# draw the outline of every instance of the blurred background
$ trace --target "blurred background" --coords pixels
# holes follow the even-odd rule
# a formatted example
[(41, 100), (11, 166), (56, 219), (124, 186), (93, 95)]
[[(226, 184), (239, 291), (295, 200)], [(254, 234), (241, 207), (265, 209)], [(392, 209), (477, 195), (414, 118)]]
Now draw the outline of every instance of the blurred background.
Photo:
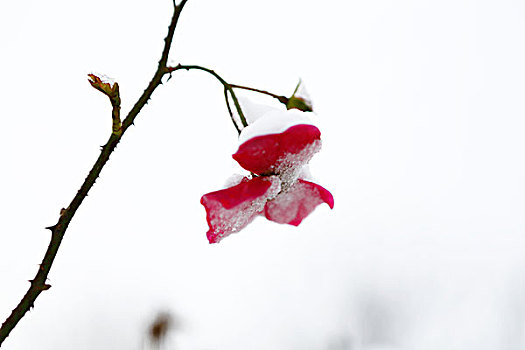
[[(236, 350), (247, 349), (408, 350), (525, 349), (524, 165), (525, 93), (525, 3), (515, 0), (418, 0), (330, 1), (288, 0), (189, 0), (177, 28), (169, 62), (202, 65), (215, 70), (228, 81), (290, 96), (300, 77), (307, 87), (321, 121), (323, 149), (310, 163), (313, 176), (335, 196), (335, 209), (322, 205), (298, 227), (283, 226), (258, 218), (244, 230), (215, 245), (207, 244), (205, 212), (199, 201), (202, 194), (219, 189), (232, 173), (241, 171), (231, 157), (237, 148), (236, 133), (227, 115), (221, 84), (203, 72), (177, 72), (169, 82), (160, 87), (124, 138), (69, 227), (50, 275), (51, 289), (42, 294), (2, 347), (9, 350), (50, 349), (145, 349)], [(172, 1), (94, 0), (87, 2), (25, 0), (0, 3), (0, 118), (0, 317), (3, 321), (26, 291), (49, 242), (48, 226), (56, 223), (61, 208), (69, 204), (111, 132), (110, 104), (106, 97), (89, 86), (87, 73), (102, 73), (119, 82), (125, 116), (155, 71), (171, 15)]]

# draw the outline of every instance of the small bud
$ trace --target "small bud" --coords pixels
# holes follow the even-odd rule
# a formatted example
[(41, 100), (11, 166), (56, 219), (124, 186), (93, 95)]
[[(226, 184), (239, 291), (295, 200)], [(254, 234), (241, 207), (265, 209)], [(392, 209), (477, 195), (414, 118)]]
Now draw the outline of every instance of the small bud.
[(88, 80), (92, 86), (93, 87), (108, 96), (112, 101), (117, 98), (120, 100), (119, 95), (119, 90), (118, 83), (105, 82), (99, 77), (93, 74), (88, 74), (89, 79)]
[(294, 108), (300, 110), (304, 112), (312, 112), (313, 110), (312, 104), (308, 95), (302, 85), (302, 81), (299, 81), (292, 96), (289, 98), (286, 104), (286, 108), (289, 110)]
[(93, 87), (98, 90), (105, 94), (110, 100), (113, 108), (112, 113), (112, 130), (114, 134), (121, 135), (122, 133), (122, 124), (120, 118), (120, 107), (121, 101), (119, 91), (119, 87), (118, 83), (106, 82), (99, 77), (93, 74), (88, 74), (89, 78), (88, 80)]
[(313, 110), (311, 105), (306, 101), (302, 98), (293, 96), (288, 100), (288, 102), (285, 107), (289, 110), (294, 108), (300, 110), (304, 112), (312, 112)]

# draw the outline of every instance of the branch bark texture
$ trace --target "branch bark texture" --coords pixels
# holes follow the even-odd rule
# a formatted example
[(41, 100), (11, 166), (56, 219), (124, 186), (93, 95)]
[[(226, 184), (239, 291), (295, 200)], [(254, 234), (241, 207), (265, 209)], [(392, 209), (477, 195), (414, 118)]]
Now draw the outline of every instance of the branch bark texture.
[(122, 123), (122, 133), (112, 133), (106, 144), (102, 147), (102, 151), (79, 190), (68, 207), (61, 210), (60, 216), (58, 222), (54, 225), (48, 228), (51, 232), (51, 240), (43, 259), (35, 276), (30, 282), (30, 287), (22, 299), (2, 325), (0, 329), (0, 346), (23, 317), (33, 306), (40, 293), (52, 287), (46, 283), (49, 272), (56, 256), (65, 233), (73, 217), (97, 179), (110, 156), (126, 131), (133, 123), (140, 111), (145, 106), (155, 90), (162, 83), (162, 78), (167, 72), (166, 65), (176, 27), (181, 13), (187, 1), (188, 0), (182, 0), (178, 6), (174, 1), (174, 11), (165, 41), (161, 57), (158, 64), (158, 67), (151, 81)]

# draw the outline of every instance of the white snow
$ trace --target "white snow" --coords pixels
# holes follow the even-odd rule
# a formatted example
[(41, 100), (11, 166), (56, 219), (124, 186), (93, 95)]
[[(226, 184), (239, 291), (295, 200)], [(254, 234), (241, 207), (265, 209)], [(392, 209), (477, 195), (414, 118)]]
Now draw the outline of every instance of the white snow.
[(276, 172), (278, 173), (282, 184), (281, 184), (283, 191), (286, 191), (297, 179), (301, 173), (304, 166), (308, 163), (315, 153), (319, 152), (321, 148), (321, 140), (316, 140), (305, 148), (299, 153), (295, 154), (289, 153), (280, 159), (280, 164)]
[(306, 88), (305, 84), (301, 80), (299, 84), (299, 86), (295, 94), (295, 96), (301, 98), (311, 107), (312, 107), (312, 110), (315, 110), (313, 105), (311, 97)]
[(238, 232), (248, 225), (264, 208), (267, 201), (276, 197), (281, 190), (280, 179), (276, 176), (270, 176), (266, 178), (271, 181), (271, 185), (265, 193), (265, 194), (254, 200), (245, 202), (231, 209), (226, 209), (218, 202), (211, 200), (206, 202), (206, 204), (210, 209), (214, 216), (210, 220), (211, 225), (218, 228), (218, 231), (222, 231), (225, 233), (219, 237), (222, 239), (232, 233)]
[(234, 173), (226, 180), (224, 184), (224, 188), (227, 188), (232, 187), (241, 183), (244, 178), (246, 178), (246, 176), (240, 174)]
[(288, 110), (283, 110), (273, 109), (263, 114), (263, 115), (256, 119), (254, 123), (243, 129), (239, 137), (239, 143), (241, 144), (247, 140), (258, 136), (270, 134), (280, 133), (286, 130), (292, 126), (301, 124), (316, 125), (315, 115), (311, 112), (303, 112), (296, 109)]
[(298, 178), (312, 182), (317, 182), (311, 173), (310, 168), (308, 164), (305, 164), (301, 169), (298, 174)]
[(110, 77), (105, 74), (100, 73), (96, 72), (92, 72), (89, 74), (92, 74), (98, 77), (103, 82), (101, 83), (106, 83), (111, 85), (111, 86), (116, 82), (114, 78)]
[(265, 114), (272, 111), (276, 111), (280, 110), (275, 107), (265, 104), (255, 102), (252, 100), (243, 96), (238, 96), (238, 100), (245, 117), (249, 125), (253, 124), (254, 122)]

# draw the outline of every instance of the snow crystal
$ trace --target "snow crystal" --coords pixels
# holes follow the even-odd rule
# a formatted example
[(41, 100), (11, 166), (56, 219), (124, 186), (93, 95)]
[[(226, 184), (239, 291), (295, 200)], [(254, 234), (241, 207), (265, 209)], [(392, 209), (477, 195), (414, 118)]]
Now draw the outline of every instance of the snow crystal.
[(267, 203), (265, 209), (265, 214), (266, 218), (272, 221), (283, 224), (299, 225), (301, 221), (305, 218), (320, 204), (325, 202), (317, 185), (312, 183), (301, 181), (297, 181), (290, 187), (288, 191), (280, 193), (277, 197)]
[(278, 160), (279, 165), (276, 171), (280, 178), (282, 191), (287, 191), (290, 186), (300, 177), (306, 164), (310, 161), (314, 154), (320, 151), (322, 143), (321, 140), (316, 140), (306, 147), (300, 152), (295, 154), (289, 152)]
[(102, 82), (102, 83), (106, 83), (111, 85), (112, 86), (115, 82), (116, 81), (112, 78), (104, 74), (100, 74), (95, 72), (90, 73), (92, 74), (99, 78)]
[(304, 180), (316, 182), (313, 180), (315, 180), (312, 174), (311, 173), (310, 168), (308, 164), (305, 164), (301, 169), (298, 174), (298, 179), (302, 179)]
[(219, 202), (213, 201), (206, 201), (209, 213), (214, 213), (209, 218), (209, 225), (214, 228), (208, 232), (208, 236), (216, 236), (213, 240), (217, 242), (232, 233), (238, 232), (248, 225), (252, 220), (262, 212), (267, 201), (276, 197), (281, 190), (280, 181), (277, 176), (270, 176), (266, 178), (271, 181), (271, 185), (265, 193), (254, 200), (244, 202), (233, 208), (229, 209), (224, 208)]

